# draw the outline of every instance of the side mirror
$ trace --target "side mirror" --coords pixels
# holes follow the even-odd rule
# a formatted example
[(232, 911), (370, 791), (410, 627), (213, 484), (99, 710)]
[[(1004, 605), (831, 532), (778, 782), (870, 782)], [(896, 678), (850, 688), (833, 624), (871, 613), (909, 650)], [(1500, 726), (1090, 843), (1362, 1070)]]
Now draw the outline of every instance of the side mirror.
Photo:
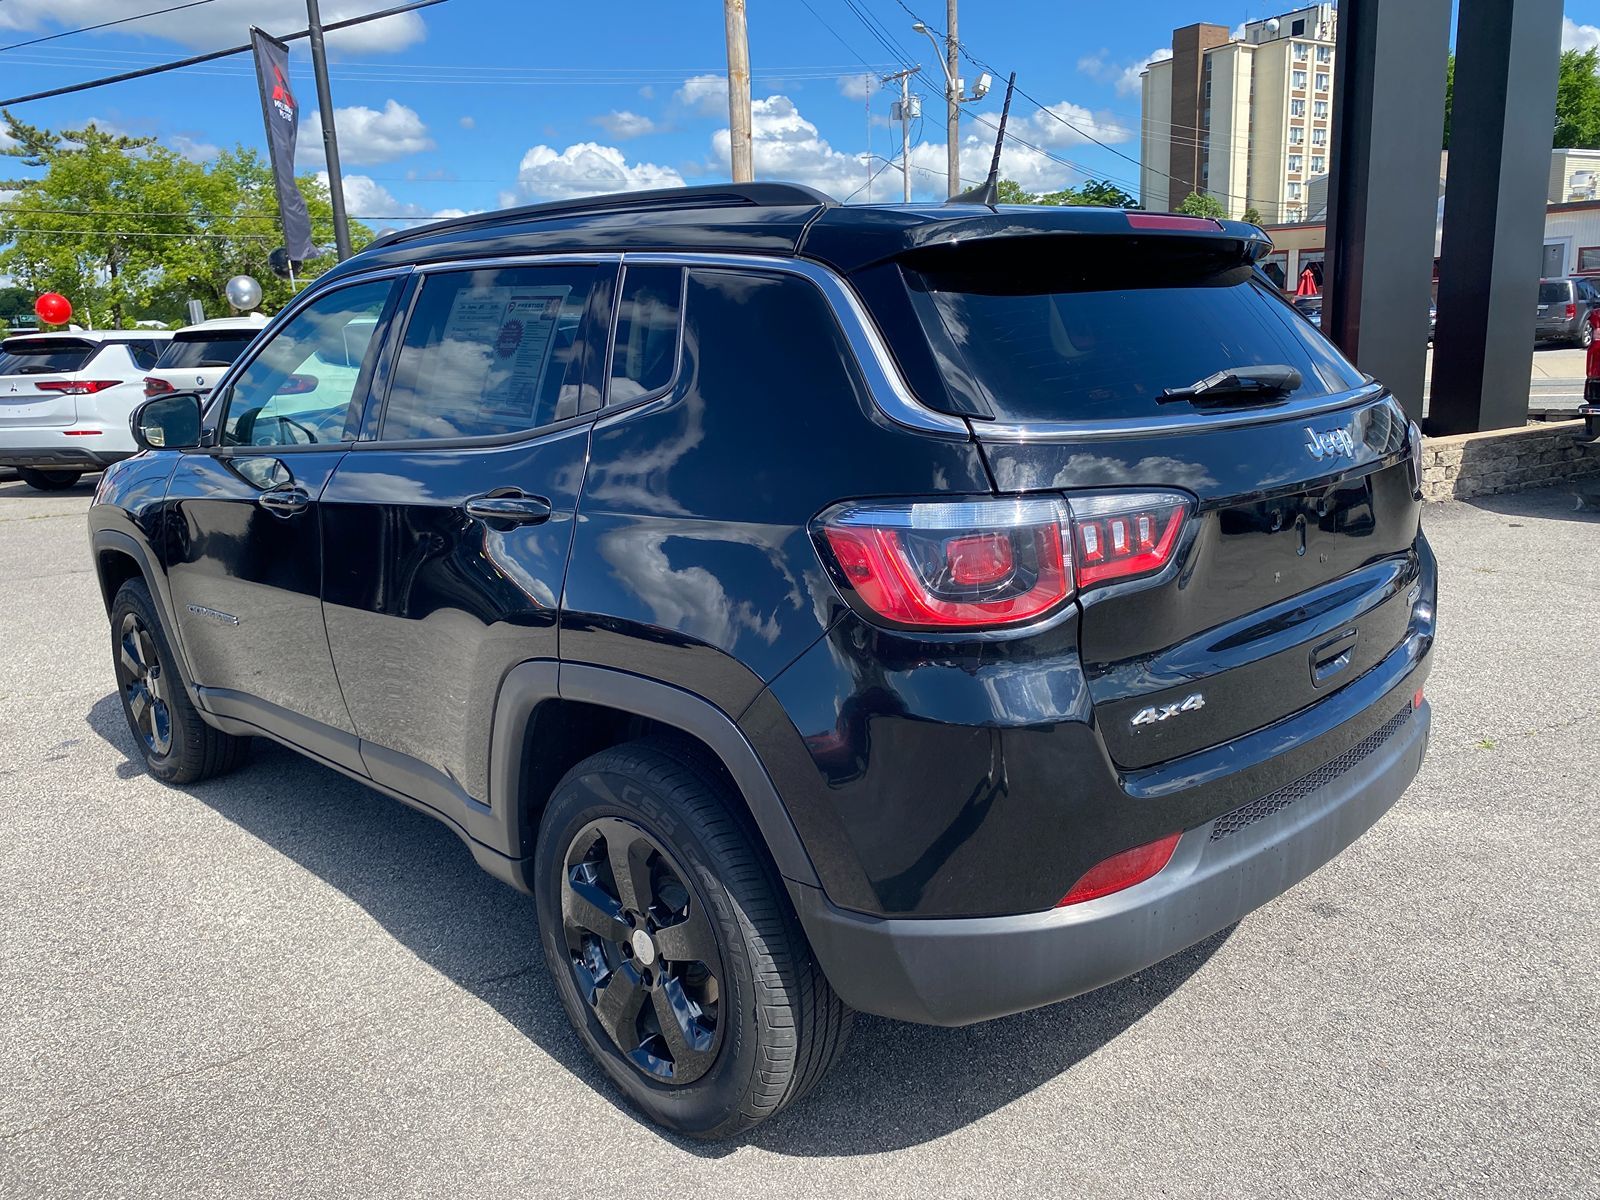
[(201, 397), (196, 392), (175, 392), (148, 399), (134, 409), (130, 419), (132, 436), (139, 447), (146, 450), (194, 449), (201, 444)]

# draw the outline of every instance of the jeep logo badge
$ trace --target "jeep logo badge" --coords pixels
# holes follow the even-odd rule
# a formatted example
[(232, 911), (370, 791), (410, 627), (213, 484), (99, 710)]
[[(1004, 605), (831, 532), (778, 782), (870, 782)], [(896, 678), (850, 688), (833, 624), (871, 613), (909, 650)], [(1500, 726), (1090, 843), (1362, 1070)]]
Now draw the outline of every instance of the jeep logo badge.
[(1317, 432), (1308, 426), (1305, 431), (1309, 437), (1305, 446), (1314, 459), (1320, 460), (1342, 456), (1354, 457), (1355, 452), (1355, 444), (1348, 430), (1341, 428), (1325, 432)]

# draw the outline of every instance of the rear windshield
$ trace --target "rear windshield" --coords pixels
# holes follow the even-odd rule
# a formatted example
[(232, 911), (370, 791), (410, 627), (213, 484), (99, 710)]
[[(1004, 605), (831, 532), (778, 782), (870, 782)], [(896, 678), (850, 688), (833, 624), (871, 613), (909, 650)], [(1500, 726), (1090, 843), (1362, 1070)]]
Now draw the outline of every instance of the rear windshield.
[[(1221, 370), (1258, 365), (1287, 365), (1303, 377), (1295, 398), (1318, 397), (1359, 387), (1365, 378), (1265, 280), (1249, 267), (1185, 269), (1177, 273), (1125, 264), (1118, 272), (1059, 270), (906, 273), (915, 305), (953, 390), (976, 392), (1000, 420), (1020, 422), (1192, 418), (1195, 410), (1184, 404), (1157, 404), (1163, 390), (1187, 386)], [(950, 367), (966, 379), (949, 379)]]
[(0, 344), (0, 374), (10, 375), (72, 372), (82, 369), (91, 359), (99, 347), (95, 342), (71, 338), (49, 338), (45, 339), (11, 339)]
[(229, 366), (253, 339), (256, 330), (237, 330), (187, 334), (179, 333), (165, 346), (155, 366), (155, 370), (170, 369), (187, 369)]
[(1568, 281), (1562, 280), (1541, 281), (1539, 293), (1539, 304), (1562, 303), (1567, 302), (1570, 298)]

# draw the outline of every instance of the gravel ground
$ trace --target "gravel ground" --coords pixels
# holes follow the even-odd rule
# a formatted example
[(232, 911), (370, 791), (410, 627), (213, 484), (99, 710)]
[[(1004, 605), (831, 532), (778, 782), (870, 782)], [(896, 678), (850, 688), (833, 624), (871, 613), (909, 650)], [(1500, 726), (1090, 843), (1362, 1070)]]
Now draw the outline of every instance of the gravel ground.
[(1443, 564), (1442, 636), (1431, 686), (1435, 738), (1423, 773), (1394, 811), (1336, 862), (1232, 929), (1138, 977), (1049, 1009), (957, 1031), (862, 1018), (843, 1064), (811, 1098), (744, 1141), (706, 1147), (661, 1136), (622, 1107), (570, 1034), (537, 953), (532, 902), (484, 876), (444, 827), (270, 744), (241, 773), (191, 789), (164, 789), (141, 772), (111, 686), (108, 638), (84, 543), (89, 483), (58, 497), (0, 483), (0, 1047), (0, 1196), (307, 1196), (714, 1195), (1593, 1196), (1600, 1171), (1600, 906), (1596, 714), (1600, 709), (1600, 518), (1553, 491), (1432, 507), (1426, 520)]

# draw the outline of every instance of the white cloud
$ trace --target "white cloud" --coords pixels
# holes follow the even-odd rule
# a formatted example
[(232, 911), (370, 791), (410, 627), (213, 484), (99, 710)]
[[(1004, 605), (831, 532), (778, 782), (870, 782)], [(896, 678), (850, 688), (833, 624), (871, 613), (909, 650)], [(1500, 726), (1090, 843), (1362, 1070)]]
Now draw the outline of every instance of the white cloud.
[(865, 101), (877, 87), (875, 77), (869, 74), (839, 76), (836, 82), (841, 96), (854, 101)]
[[(804, 183), (839, 197), (847, 195), (866, 180), (865, 170), (858, 156), (835, 150), (820, 134), (816, 126), (802, 116), (788, 96), (774, 95), (752, 102), (752, 146), (755, 175), (759, 178), (788, 180)], [(721, 128), (712, 135), (713, 158), (728, 172), (731, 163), (729, 129)]]
[(653, 86), (649, 85), (644, 85), (638, 89), (638, 94), (643, 98), (647, 100), (655, 99), (655, 90)]
[(717, 74), (704, 74), (691, 77), (674, 93), (674, 100), (679, 104), (703, 116), (726, 115), (728, 108), (727, 77)]
[(536, 145), (526, 152), (519, 167), (516, 191), (501, 193), (501, 202), (506, 205), (542, 199), (565, 199), (612, 192), (683, 186), (683, 176), (672, 168), (644, 162), (629, 164), (621, 149), (586, 141), (569, 146), (559, 152), (547, 145)]
[(1052, 148), (1061, 148), (1084, 144), (1094, 139), (1108, 144), (1129, 141), (1137, 133), (1108, 112), (1097, 113), (1066, 100), (1036, 111), (1020, 122), (1013, 118), (1013, 125), (1020, 126), (1019, 133), (1025, 140)]
[(1170, 47), (1161, 47), (1134, 63), (1125, 65), (1118, 65), (1109, 61), (1109, 52), (1103, 49), (1094, 54), (1081, 57), (1077, 64), (1078, 70), (1099, 82), (1112, 84), (1119, 95), (1137, 95), (1141, 89), (1141, 73), (1153, 62), (1166, 60), (1173, 56)]
[[(415, 111), (390, 98), (381, 112), (364, 106), (334, 109), (341, 162), (360, 164), (382, 163), (435, 148), (426, 126)], [(298, 141), (298, 156), (313, 164), (323, 160), (322, 131), (319, 112), (312, 111), (305, 115)]]
[(201, 141), (184, 134), (175, 134), (168, 139), (168, 143), (173, 150), (187, 159), (198, 162), (210, 161), (220, 155), (220, 147), (212, 143)]
[(602, 127), (614, 138), (627, 139), (655, 132), (657, 127), (654, 121), (648, 117), (625, 110), (614, 110), (608, 113), (592, 118), (592, 122)]
[(1580, 25), (1564, 15), (1563, 20), (1561, 46), (1563, 50), (1575, 50), (1586, 51), (1600, 46), (1600, 27), (1592, 25)]
[(469, 130), (474, 129), (476, 124), (475, 118), (470, 115), (464, 115), (457, 120), (461, 128)]
[[(430, 214), (422, 206), (401, 202), (381, 184), (367, 175), (344, 173), (342, 179), (346, 207), (351, 217), (369, 221), (374, 218), (391, 219), (425, 218)], [(316, 172), (318, 180), (326, 188), (329, 183), (329, 174), (324, 170)]]
[[(118, 26), (104, 32), (122, 37), (137, 36), (171, 41), (198, 50), (209, 50), (239, 44), (252, 23), (277, 36), (305, 29), (306, 7), (303, 0), (213, 0), (209, 3)], [(120, 12), (108, 15), (107, 0), (9, 0), (0, 6), (0, 28), (30, 33), (74, 29), (130, 13)], [(427, 30), (419, 13), (411, 12), (327, 34), (328, 47), (337, 52), (388, 53), (399, 51), (424, 40)], [(324, 0), (320, 12), (325, 25), (392, 7), (392, 0)], [(296, 48), (296, 57), (303, 58), (305, 52), (302, 44)]]

